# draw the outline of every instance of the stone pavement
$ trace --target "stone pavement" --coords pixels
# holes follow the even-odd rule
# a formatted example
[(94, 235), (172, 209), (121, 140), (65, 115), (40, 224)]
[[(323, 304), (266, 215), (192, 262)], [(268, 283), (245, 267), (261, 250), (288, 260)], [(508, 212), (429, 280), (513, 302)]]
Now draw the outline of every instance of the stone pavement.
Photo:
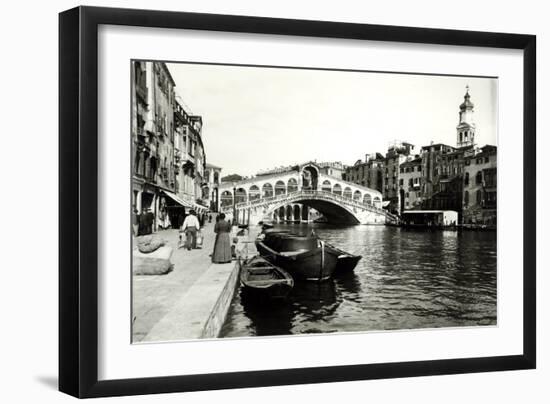
[(207, 270), (212, 264), (210, 254), (212, 253), (215, 237), (213, 230), (214, 223), (206, 223), (202, 231), (204, 238), (202, 249), (197, 249), (189, 251), (183, 247), (178, 249), (179, 230), (169, 230), (161, 231), (155, 234), (165, 239), (174, 250), (171, 260), (173, 264), (173, 270), (165, 275), (133, 275), (133, 315), (133, 342), (141, 342), (155, 324), (169, 312), (179, 300)]
[[(238, 281), (238, 267), (236, 261), (226, 264), (212, 264), (210, 256), (213, 250), (215, 236), (213, 223), (206, 223), (202, 231), (204, 237), (203, 248), (189, 251), (184, 247), (177, 249), (179, 230), (167, 230), (156, 233), (175, 249), (171, 259), (174, 269), (166, 275), (133, 275), (133, 321), (132, 342), (165, 341), (216, 337), (222, 325)], [(250, 256), (256, 252), (253, 241), (259, 229), (253, 229), (250, 233), (240, 238), (237, 247), (237, 256)]]

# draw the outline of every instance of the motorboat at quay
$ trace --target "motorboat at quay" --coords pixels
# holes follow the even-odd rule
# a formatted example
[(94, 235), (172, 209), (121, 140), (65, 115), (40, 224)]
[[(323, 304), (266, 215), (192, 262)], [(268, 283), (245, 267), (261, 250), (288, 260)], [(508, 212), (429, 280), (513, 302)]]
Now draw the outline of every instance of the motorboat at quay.
[(288, 272), (297, 280), (307, 280), (322, 281), (331, 278), (336, 271), (341, 272), (353, 270), (362, 256), (350, 254), (321, 240), (315, 235), (304, 236), (281, 230), (268, 229), (264, 231), (256, 241), (256, 247), (261, 256), (273, 264), (282, 268)]

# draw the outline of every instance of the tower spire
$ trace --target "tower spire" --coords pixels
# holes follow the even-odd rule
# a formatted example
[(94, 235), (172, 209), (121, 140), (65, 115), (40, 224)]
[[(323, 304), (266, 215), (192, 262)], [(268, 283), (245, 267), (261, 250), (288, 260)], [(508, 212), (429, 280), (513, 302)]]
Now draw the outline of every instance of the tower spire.
[(471, 146), (475, 144), (475, 124), (473, 121), (473, 114), (474, 104), (470, 100), (470, 96), (469, 92), (470, 88), (469, 85), (466, 85), (466, 92), (464, 96), (464, 101), (459, 107), (459, 122), (457, 128), (457, 147)]

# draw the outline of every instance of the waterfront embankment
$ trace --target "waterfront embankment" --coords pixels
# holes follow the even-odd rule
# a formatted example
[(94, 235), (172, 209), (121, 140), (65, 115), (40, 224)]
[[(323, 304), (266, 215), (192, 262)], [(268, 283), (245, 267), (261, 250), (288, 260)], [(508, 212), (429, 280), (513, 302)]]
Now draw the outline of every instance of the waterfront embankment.
[[(212, 264), (210, 256), (212, 252), (215, 239), (212, 223), (206, 223), (202, 231), (204, 238), (202, 249), (189, 250), (183, 248), (177, 248), (179, 235), (178, 230), (166, 230), (156, 234), (161, 237), (174, 249), (172, 256), (173, 270), (165, 275), (133, 275), (132, 296), (133, 311), (132, 342), (170, 341), (217, 337), (225, 320), (238, 280), (238, 266), (236, 260), (226, 264)], [(238, 252), (246, 256), (249, 236), (239, 237)]]

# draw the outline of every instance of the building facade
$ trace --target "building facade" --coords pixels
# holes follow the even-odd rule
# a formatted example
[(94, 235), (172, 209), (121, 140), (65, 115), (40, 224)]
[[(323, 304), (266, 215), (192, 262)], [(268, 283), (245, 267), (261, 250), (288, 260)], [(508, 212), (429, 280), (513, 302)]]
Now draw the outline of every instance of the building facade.
[(464, 150), (445, 144), (434, 144), (422, 147), (422, 169), (423, 177), (422, 192), (423, 196), (422, 209), (437, 209), (454, 210), (460, 213), (462, 210), (461, 200), (462, 190), (462, 176), (464, 161)]
[(397, 142), (390, 146), (384, 157), (378, 153), (366, 155), (365, 161), (359, 160), (353, 165), (345, 168), (344, 180), (382, 191), (384, 198), (384, 207), (394, 213), (401, 213), (406, 210), (452, 210), (458, 212), (459, 223), (477, 223), (492, 224), (496, 222), (496, 146), (487, 145), (479, 149), (476, 145), (476, 126), (474, 122), (474, 106), (467, 86), (463, 102), (459, 107), (458, 124), (456, 128), (456, 146), (439, 143), (422, 146), (420, 154), (414, 155), (414, 145), (403, 142)]
[(463, 211), (464, 169), (466, 159), (476, 154), (476, 145), (475, 141), (476, 129), (473, 116), (474, 110), (474, 105), (470, 98), (469, 90), (467, 86), (463, 102), (459, 107), (459, 120), (456, 130), (456, 147), (444, 144), (433, 144), (422, 148), (423, 173), (424, 179), (423, 191), (424, 197), (422, 205), (423, 209), (436, 209), (453, 210), (458, 212), (459, 222), (463, 220)]
[[(149, 211), (154, 215), (153, 230), (179, 226), (185, 211), (194, 205), (197, 194), (201, 195), (202, 179), (204, 172), (205, 156), (200, 137), (202, 122), (200, 117), (187, 116), (176, 100), (175, 88), (176, 84), (165, 63), (155, 62), (133, 61), (132, 120), (132, 210), (142, 214)], [(194, 145), (193, 163), (198, 162), (199, 168), (195, 169), (200, 175), (194, 175), (187, 171), (191, 180), (183, 174), (188, 167), (189, 155), (188, 151), (189, 143), (187, 131), (195, 130), (195, 137), (191, 136), (199, 146)]]
[(133, 117), (132, 121), (133, 157), (132, 202), (133, 209), (141, 213), (148, 211), (153, 212), (155, 219), (153, 229), (168, 227), (170, 223), (170, 218), (166, 206), (166, 201), (162, 191), (174, 192), (175, 184), (173, 105), (175, 95), (174, 91), (175, 83), (164, 63), (134, 61), (133, 66), (133, 79), (134, 89), (132, 93)]
[(383, 176), (385, 164), (383, 155), (379, 153), (365, 154), (365, 160), (358, 160), (354, 165), (346, 167), (343, 179), (370, 188), (375, 189), (382, 192), (383, 188)]
[(333, 162), (326, 162), (316, 163), (320, 168), (320, 172), (327, 175), (334, 177), (338, 179), (343, 179), (345, 172), (345, 168), (341, 161), (335, 161)]
[(420, 209), (422, 204), (423, 198), (422, 187), (423, 183), (422, 168), (422, 158), (418, 157), (400, 164), (400, 176), (399, 181), (401, 212), (405, 210), (411, 210)]
[(467, 224), (473, 224), (496, 225), (497, 221), (497, 150), (496, 146), (487, 145), (481, 148), (480, 152), (466, 158), (463, 183), (464, 183), (463, 204), (463, 222)]
[(206, 187), (205, 173), (206, 165), (206, 156), (202, 139), (202, 117), (189, 114), (180, 103), (176, 100), (175, 104), (174, 115), (176, 123), (177, 144), (176, 153), (178, 164), (181, 168), (178, 174), (178, 178), (177, 195), (189, 204), (202, 204), (203, 194), (203, 188)]
[(389, 147), (384, 160), (383, 183), (383, 191), (384, 199), (387, 203), (387, 209), (393, 213), (400, 213), (403, 204), (401, 198), (400, 185), (400, 168), (401, 164), (414, 158), (414, 150), (415, 146), (409, 143), (403, 142), (396, 142)]

